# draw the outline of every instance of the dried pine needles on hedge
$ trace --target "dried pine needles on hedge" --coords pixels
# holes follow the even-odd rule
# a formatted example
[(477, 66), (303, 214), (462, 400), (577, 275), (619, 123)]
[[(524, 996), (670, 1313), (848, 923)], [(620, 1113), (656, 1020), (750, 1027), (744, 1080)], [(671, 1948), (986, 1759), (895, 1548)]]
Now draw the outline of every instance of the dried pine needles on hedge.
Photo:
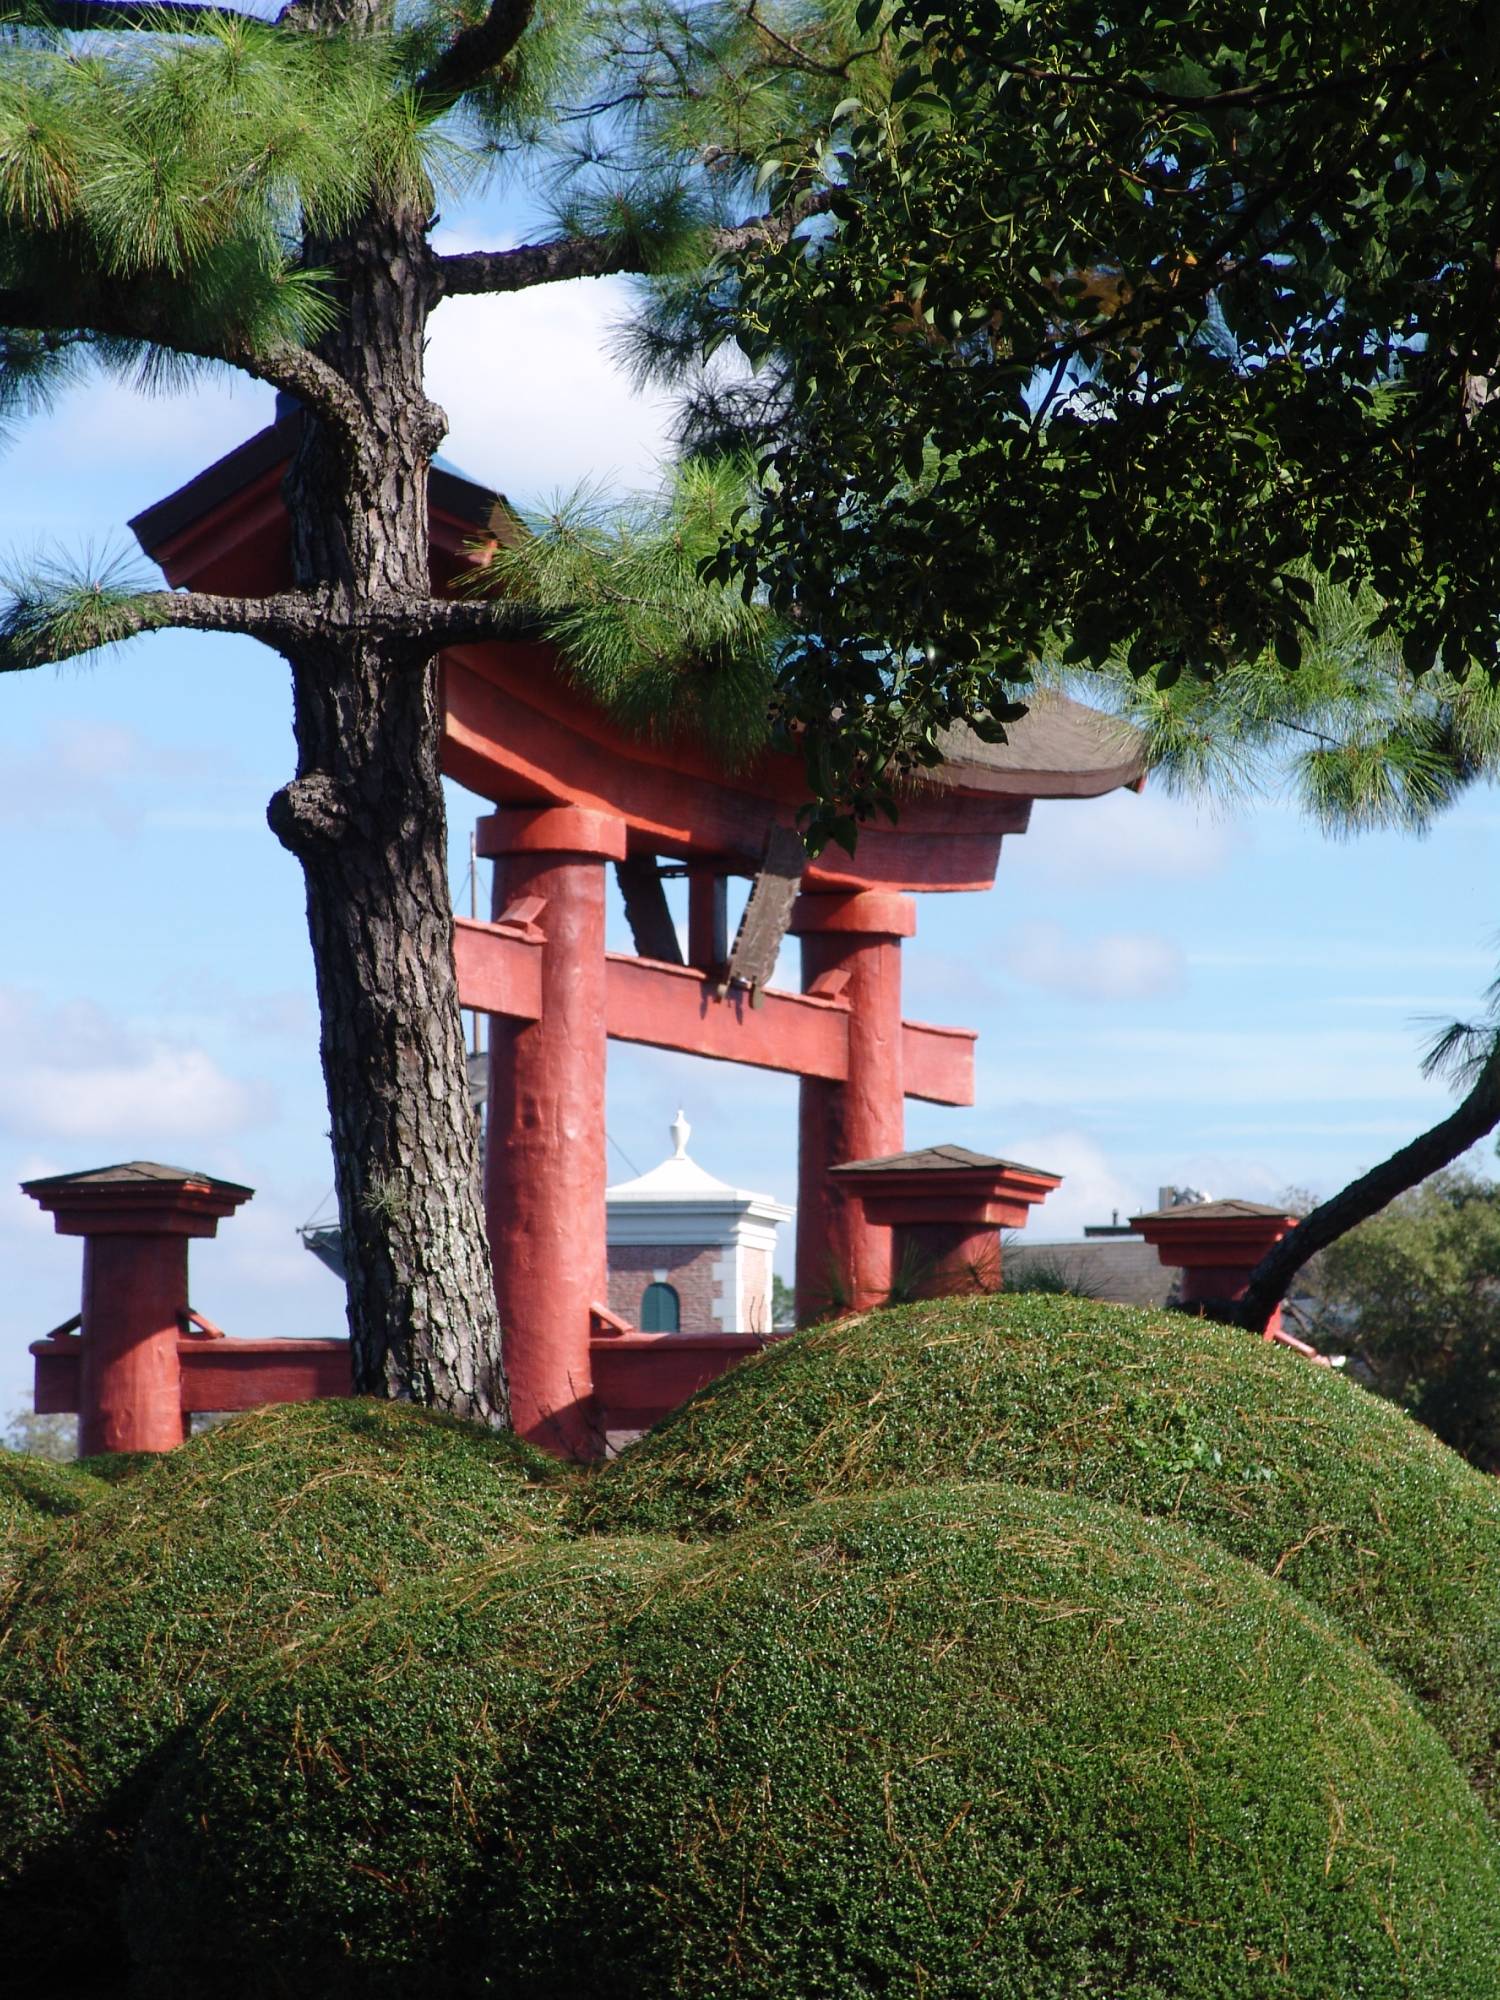
[(1500, 1485), (1479, 1475), (1393, 1406), (1293, 1354), (1207, 1322), (1062, 1297), (1000, 1297), (916, 1304), (807, 1330), (724, 1377), (575, 1492), (575, 1519), (586, 1528), (700, 1535), (766, 1519), (818, 1496), (967, 1479), (1005, 1480), (1087, 1494), (1192, 1525), (1333, 1613), (1420, 1702), (1478, 1787), (1493, 1798), (1500, 1725)]
[(1288, 1590), (1194, 1534), (1097, 1502), (1021, 1488), (976, 1485), (824, 1502), (703, 1549), (601, 1538), (399, 1595), (252, 1671), (163, 1777), (138, 1849), (130, 1938), (148, 1990), (218, 1999), (273, 1990), (295, 2000), (504, 1993), (520, 2000), (937, 2000), (1163, 2000), (1492, 1999), (1500, 1990), (1500, 1887), (1491, 1825), (1433, 1730), (1364, 1652)]

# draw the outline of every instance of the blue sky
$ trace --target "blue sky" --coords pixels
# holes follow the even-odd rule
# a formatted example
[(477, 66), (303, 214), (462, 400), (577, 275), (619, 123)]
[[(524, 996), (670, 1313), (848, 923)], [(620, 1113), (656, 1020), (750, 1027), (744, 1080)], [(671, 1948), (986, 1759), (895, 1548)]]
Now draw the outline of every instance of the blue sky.
[[(911, 1106), (909, 1142), (957, 1141), (1061, 1171), (1066, 1178), (1029, 1233), (1057, 1237), (1152, 1201), (1159, 1183), (1186, 1180), (1218, 1194), (1273, 1198), (1291, 1184), (1327, 1193), (1443, 1113), (1448, 1093), (1418, 1075), (1422, 1017), (1470, 1012), (1495, 969), (1500, 798), (1479, 790), (1422, 842), (1387, 834), (1337, 846), (1276, 800), (1218, 818), (1150, 791), (1093, 802), (1040, 803), (1027, 836), (1005, 842), (996, 887), (985, 897), (924, 897), (907, 959), (907, 1015), (979, 1029), (978, 1102), (971, 1111)], [(166, 633), (89, 666), (5, 678), (0, 694), (0, 1414), (29, 1396), (28, 1341), (77, 1310), (80, 1251), (15, 1191), (22, 1178), (142, 1155), (194, 1166), (253, 1185), (256, 1198), (193, 1255), (195, 1305), (236, 1334), (342, 1332), (342, 1289), (300, 1249), (294, 1231), (324, 1201), (331, 1179), (300, 875), (264, 826), (264, 802), (293, 769), (287, 670), (250, 643)], [(622, 491), (653, 485), (663, 449), (664, 405), (634, 393), (609, 363), (607, 329), (629, 303), (623, 285), (584, 282), (516, 298), (445, 303), (434, 322), (430, 379), (452, 422), (447, 454), (524, 505), (586, 480)], [(183, 397), (148, 402), (100, 382), (79, 389), (0, 457), (0, 550), (126, 543), (124, 521), (267, 421), (270, 395), (251, 385), (212, 382)], [(610, 1079), (611, 1178), (655, 1164), (680, 1101), (694, 1124), (693, 1151), (711, 1172), (794, 1199), (796, 1090), (791, 1080), (617, 1046)], [(450, 796), (457, 896), (477, 801), (454, 788)]]

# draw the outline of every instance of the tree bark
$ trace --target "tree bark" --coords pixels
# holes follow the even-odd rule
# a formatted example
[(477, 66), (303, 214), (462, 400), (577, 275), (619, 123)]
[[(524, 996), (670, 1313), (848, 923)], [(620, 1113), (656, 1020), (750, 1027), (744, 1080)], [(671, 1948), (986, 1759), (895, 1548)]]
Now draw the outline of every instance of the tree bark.
[(341, 314), (317, 349), (361, 404), (360, 436), (309, 411), (286, 481), (294, 584), (328, 603), (324, 628), (284, 643), (294, 682), (297, 776), (269, 806), (271, 827), (302, 863), (319, 996), (339, 1206), (349, 1274), (348, 1309), (356, 1390), (422, 1402), (493, 1423), (508, 1421), (495, 1298), (482, 1213), (478, 1127), (471, 1106), (453, 960), (435, 644), (374, 615), (384, 607), (417, 607), (429, 598), (427, 479), (431, 455), (447, 425), (423, 389), (424, 328), (436, 291), (424, 215), (375, 210), (341, 238), (309, 248), (334, 271)]
[(1378, 1212), (1398, 1196), (1447, 1165), (1500, 1124), (1500, 1041), (1499, 1037), (1468, 1095), (1453, 1113), (1315, 1209), (1267, 1253), (1253, 1270), (1245, 1293), (1224, 1315), (1255, 1331), (1263, 1331), (1298, 1273), (1317, 1253)]

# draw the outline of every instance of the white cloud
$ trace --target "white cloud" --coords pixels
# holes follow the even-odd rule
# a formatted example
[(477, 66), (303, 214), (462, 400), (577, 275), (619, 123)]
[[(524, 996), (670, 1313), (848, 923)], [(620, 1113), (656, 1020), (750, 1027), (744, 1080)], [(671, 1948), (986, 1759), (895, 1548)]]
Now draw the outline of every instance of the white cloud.
[(1022, 1241), (1077, 1239), (1086, 1225), (1108, 1222), (1114, 1210), (1126, 1215), (1139, 1205), (1142, 1190), (1118, 1171), (1095, 1141), (1074, 1128), (1020, 1130), (1013, 1139), (1007, 1135), (1004, 1151), (1024, 1163), (1063, 1176), (1061, 1187), (1030, 1212)]
[[(1472, 970), (1478, 973), (1493, 972), (1494, 952), (1422, 946), (1419, 953), (1410, 943), (1380, 944), (1368, 942), (1355, 935), (1325, 934), (1318, 939), (1276, 938), (1252, 939), (1230, 948), (1194, 948), (1187, 953), (1190, 966), (1207, 970), (1355, 972), (1359, 970), (1392, 971), (1409, 975), (1419, 955), (1422, 969)], [(1400, 1004), (1396, 1001), (1371, 1000), (1362, 1004)], [(1336, 1004), (1353, 1004), (1347, 996), (1341, 996)]]
[(1184, 985), (1184, 956), (1176, 943), (1158, 934), (1146, 932), (1115, 932), (1091, 938), (1070, 937), (1058, 924), (1040, 921), (1021, 926), (1006, 942), (1000, 954), (1003, 967), (1015, 977), (1052, 992), (1092, 1001), (1142, 1000), (1176, 992)]
[(182, 1141), (219, 1138), (265, 1121), (270, 1109), (268, 1089), (227, 1075), (204, 1049), (188, 1041), (132, 1028), (85, 1003), (47, 1010), (32, 996), (0, 988), (0, 1033), (6, 1065), (0, 1072), (0, 1126), (34, 1143), (43, 1139), (119, 1145), (138, 1155)]
[(1320, 998), (1319, 1005), (1326, 1007), (1340, 1006), (1364, 1009), (1408, 1011), (1415, 1027), (1424, 1027), (1429, 1016), (1435, 1013), (1448, 1017), (1473, 1008), (1474, 996), (1455, 992), (1443, 996), (1428, 994), (1340, 994)]
[(33, 487), (50, 496), (61, 481), (85, 476), (90, 484), (127, 479), (141, 506), (180, 484), (271, 420), (272, 393), (261, 385), (225, 373), (204, 373), (173, 395), (141, 394), (127, 384), (95, 377), (63, 398), (54, 415), (24, 425), (6, 455), (7, 484), (22, 492)]
[(1143, 879), (1179, 879), (1211, 876), (1226, 865), (1234, 847), (1247, 844), (1251, 836), (1244, 826), (1213, 817), (1192, 803), (1147, 791), (1142, 796), (1121, 790), (1096, 799), (1039, 800), (1034, 807), (1028, 835), (1006, 846), (1003, 867), (1030, 866), (1071, 883), (1107, 880), (1135, 885)]
[(22, 1074), (0, 1084), (0, 1119), (13, 1128), (59, 1138), (134, 1139), (148, 1129), (171, 1139), (218, 1136), (254, 1121), (257, 1109), (255, 1092), (224, 1074), (202, 1050), (149, 1043), (120, 1062), (76, 1070), (34, 1061)]
[(658, 484), (660, 466), (668, 456), (669, 398), (635, 392), (611, 356), (611, 327), (628, 311), (628, 290), (621, 280), (582, 280), (513, 295), (448, 300), (432, 320), (428, 358), (428, 391), (446, 410), (451, 427), (445, 448), (463, 468), (527, 505), (586, 483), (616, 490), (650, 490)]
[(1168, 1184), (1198, 1188), (1214, 1196), (1276, 1202), (1287, 1193), (1288, 1176), (1262, 1158), (1223, 1151), (1186, 1151), (1180, 1155), (1109, 1154), (1096, 1140), (1077, 1128), (1060, 1127), (1052, 1129), (1022, 1130), (1005, 1150), (1023, 1161), (1063, 1175), (1063, 1185), (1032, 1213), (1021, 1241), (1068, 1241), (1080, 1239), (1086, 1226), (1125, 1220), (1156, 1205), (1159, 1189)]
[[(186, 809), (174, 820), (174, 809), (150, 804), (164, 795), (185, 796), (198, 786), (218, 801), (238, 782), (231, 750), (196, 751), (153, 744), (142, 732), (128, 725), (71, 721), (48, 726), (30, 747), (0, 755), (0, 819), (27, 827), (62, 821), (73, 827), (84, 817), (96, 821), (117, 837), (132, 837), (145, 826), (240, 821), (218, 803), (195, 816)], [(263, 816), (246, 815), (246, 822), (264, 827)]]

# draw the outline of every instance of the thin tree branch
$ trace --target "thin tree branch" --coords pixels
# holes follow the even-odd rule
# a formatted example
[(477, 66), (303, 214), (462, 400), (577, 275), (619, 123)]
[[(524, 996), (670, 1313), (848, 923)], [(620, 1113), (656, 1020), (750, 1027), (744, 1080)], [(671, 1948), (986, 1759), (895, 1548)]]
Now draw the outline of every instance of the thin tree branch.
[(415, 86), (417, 98), (430, 102), (451, 103), (505, 62), (530, 24), (534, 11), (534, 0), (494, 0), (483, 20), (461, 31)]
[[(454, 296), (512, 292), (579, 278), (648, 273), (652, 266), (637, 242), (610, 234), (599, 233), (561, 237), (504, 250), (458, 253), (435, 259), (440, 295)], [(820, 189), (787, 206), (777, 214), (707, 231), (706, 248), (710, 257), (728, 257), (765, 245), (784, 243), (801, 222), (828, 209), (832, 192)]]
[(460, 253), (437, 257), (436, 270), (441, 293), (452, 296), (512, 292), (579, 278), (595, 278), (641, 270), (643, 261), (637, 248), (609, 235), (579, 235), (502, 250)]
[(853, 50), (840, 62), (835, 63), (817, 59), (809, 54), (795, 42), (777, 32), (759, 15), (759, 0), (750, 0), (745, 12), (746, 21), (770, 47), (781, 50), (784, 61), (776, 65), (831, 78), (846, 78), (857, 61), (877, 55), (879, 51), (879, 44)]
[(1230, 1311), (1240, 1324), (1262, 1331), (1296, 1275), (1312, 1257), (1413, 1186), (1447, 1165), (1500, 1124), (1500, 1040), (1499, 1036), (1469, 1093), (1453, 1113), (1315, 1209), (1274, 1246), (1252, 1271), (1246, 1292)]

